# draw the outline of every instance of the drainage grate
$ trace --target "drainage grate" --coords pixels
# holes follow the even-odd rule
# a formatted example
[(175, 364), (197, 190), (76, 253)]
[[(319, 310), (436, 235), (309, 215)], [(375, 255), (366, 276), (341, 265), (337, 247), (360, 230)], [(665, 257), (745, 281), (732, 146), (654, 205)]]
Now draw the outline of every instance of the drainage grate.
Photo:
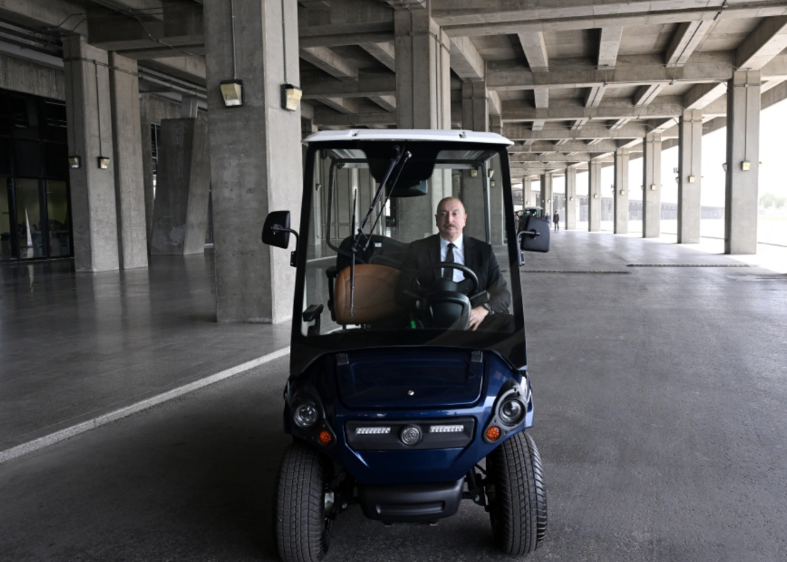
[(751, 267), (747, 264), (628, 264), (627, 267), (674, 267), (697, 268), (704, 268), (702, 267), (711, 268), (742, 268)]
[(632, 272), (626, 271), (621, 271), (589, 270), (522, 270), (522, 273), (533, 273), (556, 274), (614, 274), (627, 275)]

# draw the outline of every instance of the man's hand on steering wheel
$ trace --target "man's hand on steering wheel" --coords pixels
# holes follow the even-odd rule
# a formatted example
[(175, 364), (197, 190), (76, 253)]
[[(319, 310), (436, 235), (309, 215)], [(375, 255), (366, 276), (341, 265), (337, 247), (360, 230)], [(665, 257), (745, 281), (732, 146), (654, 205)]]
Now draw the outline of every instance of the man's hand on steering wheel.
[(483, 321), (490, 312), (482, 306), (478, 306), (471, 310), (470, 318), (468, 322), (468, 329), (475, 331), (478, 327)]

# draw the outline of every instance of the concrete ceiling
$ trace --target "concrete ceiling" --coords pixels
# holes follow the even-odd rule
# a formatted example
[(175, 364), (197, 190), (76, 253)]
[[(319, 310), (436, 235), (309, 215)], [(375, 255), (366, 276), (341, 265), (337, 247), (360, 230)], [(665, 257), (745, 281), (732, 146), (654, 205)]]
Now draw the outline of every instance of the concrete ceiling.
[[(725, 85), (735, 68), (761, 70), (766, 88), (787, 79), (787, 0), (557, 0), (535, 3), (507, 0), (431, 0), (432, 16), (450, 36), (452, 75), (452, 122), (461, 127), (461, 82), (487, 80), (492, 111), (501, 113), (505, 134), (539, 154), (565, 155), (574, 152), (602, 159), (618, 146), (633, 146), (648, 131), (660, 129), (666, 137), (677, 135), (674, 120), (685, 109), (708, 109), (708, 120), (725, 115)], [(400, 1), (364, 0), (302, 0), (298, 2), (302, 86), (306, 109), (319, 127), (395, 127), (396, 98), (393, 14)], [(42, 0), (35, 2), (0, 0), (0, 19), (51, 33), (81, 33), (94, 45), (138, 59), (140, 66), (205, 86), (204, 38), (201, 0)], [(410, 0), (409, 9), (420, 9), (426, 2)]]

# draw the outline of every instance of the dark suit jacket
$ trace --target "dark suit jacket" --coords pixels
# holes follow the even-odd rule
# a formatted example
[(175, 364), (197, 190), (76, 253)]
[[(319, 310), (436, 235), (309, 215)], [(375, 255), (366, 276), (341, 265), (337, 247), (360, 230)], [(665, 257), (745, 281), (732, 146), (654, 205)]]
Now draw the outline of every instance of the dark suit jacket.
[[(487, 303), (496, 314), (508, 313), (511, 298), (491, 245), (477, 239), (465, 235), (463, 249), (465, 265), (477, 275), (479, 283), (477, 292), (486, 291), (490, 297), (481, 297), (471, 303), (475, 307)], [(406, 257), (401, 267), (402, 272), (397, 285), (396, 298), (397, 302), (406, 308), (413, 308), (412, 299), (403, 294), (403, 290), (408, 290), (418, 270), (428, 265), (440, 263), (440, 235), (433, 235), (426, 238), (412, 242)], [(430, 284), (441, 271), (436, 269), (422, 278), (422, 284)], [(471, 281), (465, 280), (460, 285), (469, 285)]]

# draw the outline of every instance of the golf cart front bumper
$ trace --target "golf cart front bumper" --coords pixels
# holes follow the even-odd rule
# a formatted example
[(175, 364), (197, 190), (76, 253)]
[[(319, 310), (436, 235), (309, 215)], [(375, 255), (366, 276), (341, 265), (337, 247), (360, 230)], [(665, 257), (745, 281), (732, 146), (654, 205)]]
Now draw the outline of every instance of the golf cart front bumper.
[(462, 498), (464, 478), (455, 482), (420, 484), (392, 485), (359, 485), (359, 501), (365, 517), (386, 523), (417, 522), (431, 522), (454, 515), (458, 510)]

